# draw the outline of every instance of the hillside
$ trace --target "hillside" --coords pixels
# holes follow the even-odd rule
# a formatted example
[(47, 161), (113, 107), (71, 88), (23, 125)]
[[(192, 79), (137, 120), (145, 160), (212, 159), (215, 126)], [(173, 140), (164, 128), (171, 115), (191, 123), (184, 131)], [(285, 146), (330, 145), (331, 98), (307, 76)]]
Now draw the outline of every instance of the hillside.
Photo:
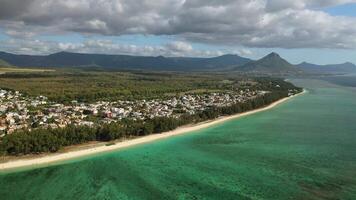
[(305, 62), (302, 63), (297, 65), (299, 68), (308, 73), (317, 74), (343, 74), (356, 73), (356, 65), (352, 63), (348, 62), (340, 64), (319, 65), (318, 65)]
[(272, 53), (256, 61), (252, 61), (244, 65), (236, 67), (235, 70), (243, 72), (253, 73), (274, 74), (298, 74), (303, 72), (295, 66), (291, 64), (284, 59), (280, 57), (277, 53)]
[(0, 58), (11, 64), (22, 67), (97, 67), (105, 69), (134, 69), (168, 71), (222, 71), (230, 69), (234, 66), (239, 66), (247, 63), (251, 61), (250, 59), (244, 58), (237, 55), (225, 55), (217, 57), (209, 58), (172, 57), (166, 57), (160, 56), (156, 57), (148, 56), (113, 55), (93, 54), (83, 54), (77, 53), (61, 52), (45, 56), (19, 55), (2, 52), (0, 52)]
[(12, 65), (5, 61), (1, 59), (0, 60), (0, 67), (12, 67)]

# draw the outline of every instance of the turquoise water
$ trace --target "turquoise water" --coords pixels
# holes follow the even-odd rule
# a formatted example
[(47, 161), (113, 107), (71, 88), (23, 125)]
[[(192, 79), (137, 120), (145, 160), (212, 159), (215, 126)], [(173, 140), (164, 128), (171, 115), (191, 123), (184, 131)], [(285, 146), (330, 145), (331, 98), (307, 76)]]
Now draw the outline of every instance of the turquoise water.
[(354, 89), (315, 80), (293, 80), (296, 84), (308, 88), (309, 92), (271, 110), (235, 120), (193, 133), (88, 158), (56, 166), (0, 175), (0, 199), (168, 199), (356, 199), (356, 93)]

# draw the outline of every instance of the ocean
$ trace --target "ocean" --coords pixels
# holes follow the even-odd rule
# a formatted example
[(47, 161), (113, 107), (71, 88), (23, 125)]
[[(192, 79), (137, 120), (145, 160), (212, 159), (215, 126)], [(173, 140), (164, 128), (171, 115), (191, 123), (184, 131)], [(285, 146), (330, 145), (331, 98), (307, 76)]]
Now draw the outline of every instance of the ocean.
[(339, 77), (331, 80), (301, 79), (291, 80), (297, 85), (306, 88), (308, 92), (270, 110), (223, 123), (203, 130), (113, 152), (96, 155), (47, 167), (0, 174), (0, 200), (12, 199), (16, 200), (25, 199), (190, 199), (268, 199), (274, 200), (283, 199), (356, 199), (356, 79), (348, 78), (344, 81)]

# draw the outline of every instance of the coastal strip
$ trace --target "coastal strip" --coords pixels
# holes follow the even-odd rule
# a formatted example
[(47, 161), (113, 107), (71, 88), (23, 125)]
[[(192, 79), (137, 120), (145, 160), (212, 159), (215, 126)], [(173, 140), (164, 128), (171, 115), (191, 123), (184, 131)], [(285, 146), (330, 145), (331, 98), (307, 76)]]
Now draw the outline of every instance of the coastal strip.
[(290, 99), (300, 95), (306, 93), (306, 90), (303, 90), (303, 92), (292, 96), (281, 99), (265, 107), (229, 116), (217, 118), (217, 119), (197, 124), (186, 126), (180, 127), (174, 130), (158, 134), (154, 134), (133, 139), (124, 141), (108, 146), (103, 146), (95, 147), (87, 149), (62, 153), (35, 158), (27, 159), (14, 160), (0, 164), (0, 170), (8, 170), (17, 168), (32, 167), (41, 166), (56, 162), (68, 160), (81, 157), (92, 155), (105, 152), (108, 152), (140, 144), (151, 142), (158, 140), (199, 130), (234, 119), (254, 114), (260, 112), (268, 110)]

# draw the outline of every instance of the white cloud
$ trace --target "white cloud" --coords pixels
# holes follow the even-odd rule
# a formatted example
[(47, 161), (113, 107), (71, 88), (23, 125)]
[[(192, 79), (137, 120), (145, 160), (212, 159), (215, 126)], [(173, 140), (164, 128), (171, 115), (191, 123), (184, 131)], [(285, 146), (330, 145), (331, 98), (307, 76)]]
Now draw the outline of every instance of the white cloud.
[(171, 57), (189, 56), (198, 57), (212, 57), (230, 53), (240, 53), (240, 51), (218, 50), (196, 50), (188, 43), (180, 41), (176, 41), (162, 45), (153, 46), (145, 45), (119, 44), (109, 40), (87, 40), (82, 43), (58, 42), (38, 40), (24, 39), (11, 39), (2, 43), (2, 50), (19, 54), (41, 55), (45, 55), (61, 51), (65, 51), (81, 53), (117, 54), (149, 56), (159, 56), (161, 55)]
[(175, 52), (190, 52), (194, 49), (193, 48), (189, 43), (178, 41), (173, 42), (169, 43), (165, 46), (169, 49)]
[[(223, 45), (253, 47), (304, 48), (356, 48), (356, 18), (349, 17), (332, 16), (320, 10), (322, 8), (355, 2), (356, 0), (153, 0), (60, 0), (1, 0), (0, 13), (0, 26), (8, 36), (19, 38), (19, 37), (28, 38), (37, 35), (61, 34), (71, 32), (83, 34), (108, 35), (117, 36), (131, 34), (166, 35), (172, 35), (178, 40)], [(164, 47), (177, 48), (183, 51), (190, 47), (178, 42)]]

